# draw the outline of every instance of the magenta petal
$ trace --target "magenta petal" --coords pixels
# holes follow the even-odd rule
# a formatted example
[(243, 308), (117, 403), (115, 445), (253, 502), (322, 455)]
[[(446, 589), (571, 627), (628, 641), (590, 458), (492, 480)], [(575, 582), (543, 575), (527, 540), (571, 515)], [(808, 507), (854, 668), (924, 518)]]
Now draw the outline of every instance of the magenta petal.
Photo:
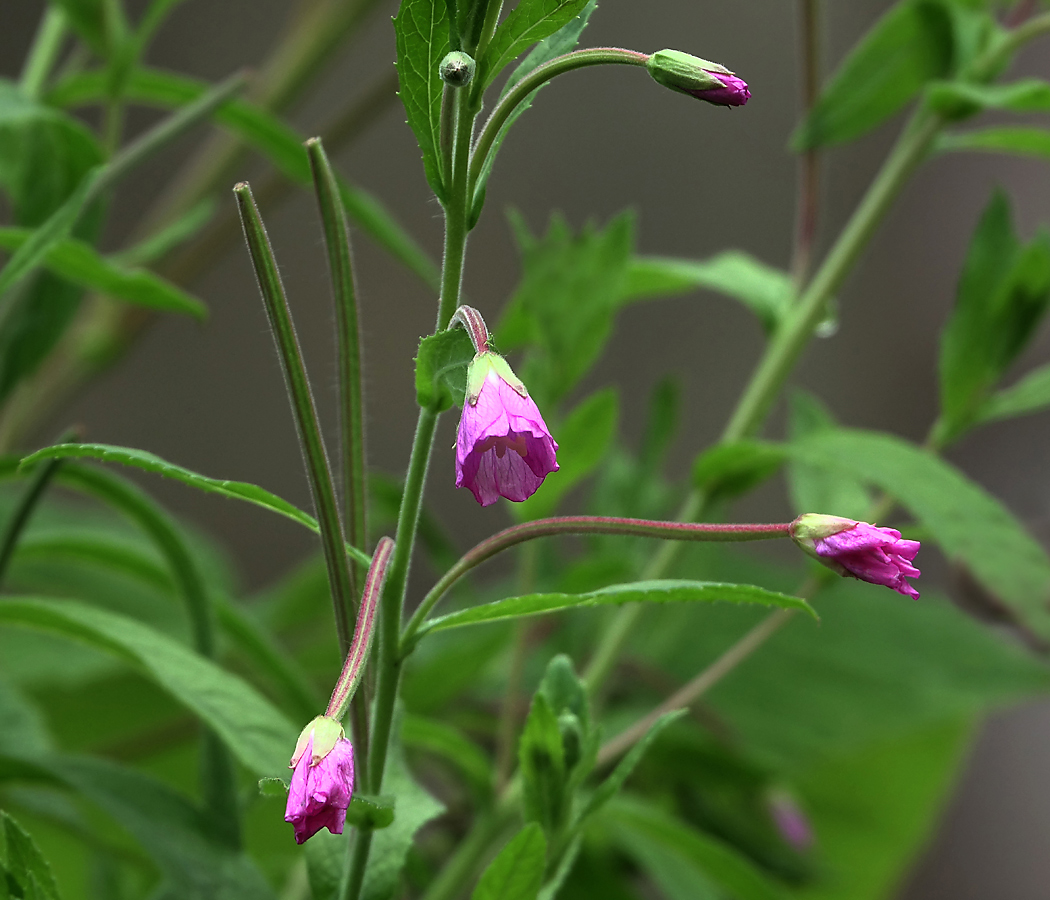
[(293, 824), (296, 842), (301, 844), (322, 828), (326, 827), (333, 833), (342, 833), (354, 786), (354, 764), (352, 743), (342, 738), (325, 757), (313, 764), (313, 736), (296, 764), (290, 783), (285, 819)]
[(858, 522), (855, 526), (816, 540), (812, 548), (820, 558), (833, 563), (836, 569), (866, 582), (889, 587), (906, 596), (918, 599), (919, 593), (905, 578), (918, 576), (922, 573), (911, 563), (920, 548), (920, 542), (902, 539), (898, 531)]

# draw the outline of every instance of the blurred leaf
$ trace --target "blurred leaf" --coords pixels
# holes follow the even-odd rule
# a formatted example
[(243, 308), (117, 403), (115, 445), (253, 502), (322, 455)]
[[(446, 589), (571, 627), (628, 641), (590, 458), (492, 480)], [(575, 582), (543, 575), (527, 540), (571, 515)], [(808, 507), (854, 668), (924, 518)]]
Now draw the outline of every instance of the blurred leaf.
[(700, 455), (694, 464), (693, 473), (693, 482), (697, 489), (703, 491), (710, 502), (719, 502), (747, 492), (776, 473), (784, 461), (784, 453), (777, 445), (753, 440), (747, 440), (724, 444), (716, 444)]
[[(788, 482), (794, 510), (798, 514), (814, 512), (862, 520), (868, 516), (874, 502), (870, 493), (856, 477), (839, 471), (793, 462), (788, 466)], [(813, 395), (797, 389), (790, 398), (789, 438), (794, 441), (817, 435), (823, 431), (837, 428), (837, 424), (825, 406)]]
[(478, 80), (481, 89), (487, 88), (504, 67), (520, 55), (529, 47), (553, 35), (565, 26), (572, 24), (588, 4), (588, 0), (520, 0), (498, 27), (479, 65)]
[(728, 845), (691, 827), (654, 806), (637, 799), (621, 797), (608, 804), (603, 818), (610, 822), (621, 849), (636, 860), (670, 900), (699, 900), (706, 897), (717, 898), (727, 893), (736, 900), (784, 900), (788, 895), (784, 888), (772, 881), (749, 860)]
[(981, 422), (998, 420), (1038, 412), (1050, 405), (1050, 366), (1044, 366), (1035, 370), (1010, 387), (993, 394), (979, 410), (978, 418)]
[(311, 900), (336, 900), (345, 865), (348, 848), (346, 835), (334, 835), (326, 829), (320, 829), (303, 847), (306, 864)]
[(1, 876), (5, 867), (8, 876), (13, 879), (16, 885), (21, 887), (26, 897), (33, 893), (42, 900), (60, 900), (60, 894), (50, 866), (29, 834), (4, 811), (0, 809), (0, 824), (4, 833), (5, 843), (4, 866), (0, 867)]
[(0, 753), (24, 753), (30, 755), (44, 754), (52, 749), (52, 742), (40, 710), (35, 706), (4, 678), (0, 675)]
[(173, 221), (143, 240), (124, 250), (109, 256), (112, 261), (123, 266), (142, 266), (149, 265), (159, 260), (180, 245), (190, 239), (214, 217), (218, 207), (215, 197), (208, 197), (203, 199)]
[[(150, 452), (101, 444), (62, 444), (41, 449), (23, 459), (21, 465), (28, 468), (43, 459), (62, 458), (88, 458), (130, 466), (175, 479), (203, 491), (245, 501), (285, 516), (318, 534), (316, 519), (284, 500), (260, 487), (247, 483), (210, 478), (168, 462)], [(358, 550), (347, 545), (346, 553), (365, 565), (370, 564), (370, 558)]]
[(8, 597), (0, 606), (0, 622), (30, 627), (84, 642), (110, 653), (140, 668), (214, 729), (244, 765), (263, 776), (286, 768), (290, 747), (294, 747), (295, 729), (287, 719), (245, 682), (156, 631), (124, 617), (70, 601)]
[(512, 597), (455, 612), (430, 620), (421, 629), (421, 634), (474, 624), (550, 613), (567, 609), (591, 608), (632, 602), (663, 603), (701, 602), (708, 603), (756, 604), (807, 611), (815, 616), (807, 603), (801, 599), (750, 585), (670, 580), (662, 580), (616, 585), (581, 594), (547, 593)]
[(1001, 191), (995, 193), (976, 230), (959, 282), (956, 305), (942, 336), (940, 370), (942, 412), (935, 438), (941, 446), (956, 438), (973, 423), (991, 391), (1011, 363), (1025, 347), (1050, 304), (1050, 234), (1042, 229), (1028, 246), (1021, 245), (1013, 231), (1008, 199)]
[(650, 396), (650, 401), (646, 425), (638, 452), (639, 465), (645, 469), (656, 473), (662, 468), (666, 455), (678, 429), (681, 411), (681, 384), (673, 377), (666, 377), (655, 385)]
[(594, 364), (608, 339), (622, 292), (634, 239), (634, 219), (632, 213), (622, 213), (601, 232), (589, 224), (575, 237), (562, 217), (555, 215), (545, 236), (539, 239), (532, 237), (521, 218), (512, 213), (512, 222), (523, 258), (523, 278), (506, 308), (496, 332), (496, 344), (503, 350), (528, 348), (526, 364), (519, 373), (542, 408), (550, 407), (567, 394)]
[(1008, 84), (979, 84), (967, 82), (937, 82), (927, 87), (927, 99), (930, 106), (936, 111), (950, 118), (964, 118), (986, 109), (996, 109), (1017, 112), (1044, 112), (1050, 110), (1050, 84), (1038, 79), (1025, 79)]
[(108, 47), (104, 0), (54, 0), (52, 1), (64, 11), (71, 26), (92, 50), (100, 56), (106, 58)]
[(470, 786), (476, 797), (485, 798), (491, 795), (494, 780), (492, 767), (485, 753), (459, 730), (443, 721), (405, 714), (402, 729), (402, 742), (407, 749), (431, 753), (458, 770)]
[[(539, 42), (509, 77), (501, 93), (501, 98), (518, 82), (535, 69), (554, 58), (574, 50), (597, 4), (597, 0), (586, 0), (586, 4), (577, 16), (569, 21), (553, 34)], [(484, 202), (486, 188), (496, 157), (509, 130), (517, 120), (532, 104), (542, 86), (531, 93), (511, 112), (493, 143), (477, 179), (472, 200), (471, 229), (476, 225)]]
[(653, 297), (679, 295), (699, 289), (712, 290), (741, 301), (758, 317), (767, 333), (772, 333), (788, 309), (794, 295), (794, 288), (790, 276), (782, 270), (766, 265), (745, 252), (732, 250), (723, 252), (703, 261), (658, 257), (635, 256), (630, 263), (623, 299), (626, 303)]
[(942, 151), (977, 151), (1009, 153), (1046, 159), (1050, 159), (1050, 131), (1039, 128), (1018, 126), (993, 128), (964, 132), (947, 133), (942, 135), (935, 146)]
[(963, 561), (982, 584), (1013, 611), (1036, 634), (1050, 637), (1050, 611), (1045, 603), (1050, 596), (1050, 558), (1000, 502), (971, 481), (950, 464), (898, 438), (882, 433), (842, 429), (822, 432), (786, 446), (787, 451), (795, 460), (842, 471), (874, 484), (898, 500), (927, 528), (949, 558)]
[(512, 514), (520, 521), (542, 518), (553, 515), (563, 497), (600, 464), (616, 434), (619, 415), (619, 398), (616, 388), (610, 387), (596, 392), (578, 404), (556, 430), (559, 445), (558, 454), (559, 470), (546, 479), (541, 489), (528, 499), (511, 507)]
[(471, 896), (471, 900), (535, 900), (542, 884), (546, 863), (546, 841), (541, 827), (534, 822), (529, 822), (502, 849), (485, 870)]
[(802, 774), (795, 782), (818, 838), (824, 874), (818, 882), (798, 892), (799, 900), (882, 900), (896, 891), (933, 835), (963, 764), (974, 732), (974, 722), (965, 719), (948, 721), (895, 740), (881, 740), (858, 754), (829, 761)]
[(426, 178), (435, 194), (443, 202), (448, 198), (440, 151), (442, 97), (444, 86), (439, 73), (440, 62), (450, 50), (448, 10), (445, 0), (402, 0), (394, 24), (396, 39), (399, 94), (405, 107), (407, 118), (422, 152)]
[(455, 327), (421, 339), (416, 359), (416, 384), (417, 402), (421, 407), (440, 412), (454, 405), (463, 407), (466, 385), (467, 369), (475, 354), (473, 343), (464, 328)]
[(810, 113), (792, 136), (792, 148), (798, 152), (845, 142), (856, 138), (876, 127), (911, 101), (928, 81), (945, 76), (953, 65), (952, 24), (941, 4), (916, 0), (904, 0), (891, 8), (873, 27), (842, 63)]
[[(88, 243), (72, 239), (66, 239), (55, 244), (44, 257), (44, 265), (54, 273), (78, 285), (104, 293), (114, 298), (155, 310), (188, 314), (199, 320), (206, 318), (207, 310), (202, 302), (165, 279), (145, 270), (128, 270), (97, 253)], [(29, 229), (0, 228), (0, 248), (17, 251), (33, 234)]]
[(419, 645), (406, 662), (401, 694), (407, 709), (421, 714), (438, 714), (456, 697), (478, 684), (486, 669), (505, 648), (508, 642), (508, 628), (498, 626), (492, 629), (453, 631)]
[(543, 693), (536, 692), (518, 744), (518, 758), (522, 783), (525, 819), (539, 823), (548, 835), (554, 835), (561, 825), (566, 809), (567, 798), (565, 793), (567, 770), (565, 755), (557, 716)]
[(372, 830), (380, 830), (390, 826), (395, 819), (395, 799), (390, 796), (379, 796), (367, 795), (355, 792), (352, 798), (350, 806), (347, 811), (347, 823), (356, 828), (366, 828)]

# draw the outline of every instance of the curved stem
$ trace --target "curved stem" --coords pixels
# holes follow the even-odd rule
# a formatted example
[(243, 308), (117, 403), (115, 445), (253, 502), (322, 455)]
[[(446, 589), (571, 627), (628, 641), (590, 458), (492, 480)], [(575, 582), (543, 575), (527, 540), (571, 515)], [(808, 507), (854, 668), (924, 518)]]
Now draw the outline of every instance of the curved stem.
[(486, 539), (465, 554), (454, 566), (449, 569), (426, 595), (407, 626), (402, 643), (403, 648), (409, 647), (416, 632), (436, 604), (455, 582), (472, 569), (506, 549), (537, 538), (558, 535), (605, 534), (650, 537), (681, 541), (733, 542), (773, 539), (788, 536), (789, 523), (759, 524), (730, 524), (690, 523), (598, 516), (569, 516), (535, 520), (508, 528)]
[(511, 90), (501, 98), (482, 129), (473, 152), (470, 166), (469, 183), (471, 197), (480, 174), (484, 171), (485, 162), (501, 130), (519, 104), (537, 89), (557, 76), (576, 69), (597, 65), (622, 64), (637, 66), (645, 66), (649, 58), (647, 54), (619, 48), (593, 48), (571, 52), (555, 58), (533, 70), (513, 86)]

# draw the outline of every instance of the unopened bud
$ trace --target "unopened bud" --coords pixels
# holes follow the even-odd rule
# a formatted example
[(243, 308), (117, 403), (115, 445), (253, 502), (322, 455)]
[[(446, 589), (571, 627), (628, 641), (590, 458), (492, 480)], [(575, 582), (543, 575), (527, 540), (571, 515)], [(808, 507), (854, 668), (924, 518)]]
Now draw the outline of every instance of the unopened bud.
[(475, 71), (475, 62), (472, 57), (461, 51), (453, 51), (446, 55), (441, 62), (439, 68), (439, 73), (443, 82), (451, 87), (458, 88), (468, 85), (472, 79)]
[(671, 89), (717, 105), (730, 106), (743, 106), (751, 96), (746, 83), (732, 72), (719, 64), (675, 50), (662, 50), (649, 57), (647, 68), (653, 79), (662, 85)]

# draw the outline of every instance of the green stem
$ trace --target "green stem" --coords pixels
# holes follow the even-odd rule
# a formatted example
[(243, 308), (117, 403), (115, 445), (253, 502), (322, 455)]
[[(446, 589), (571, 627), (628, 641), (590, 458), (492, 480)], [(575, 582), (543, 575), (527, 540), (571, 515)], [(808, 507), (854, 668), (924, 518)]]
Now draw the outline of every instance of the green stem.
[(49, 5), (43, 16), (20, 76), (20, 88), (30, 99), (39, 100), (43, 94), (49, 77), (62, 48), (66, 34), (66, 15), (58, 5)]
[(581, 68), (599, 65), (622, 64), (645, 67), (649, 57), (645, 54), (620, 48), (591, 48), (571, 52), (555, 58), (531, 71), (501, 98), (480, 132), (470, 164), (469, 184), (473, 196), (473, 189), (485, 167), (485, 163), (502, 129), (517, 107), (536, 90), (549, 81), (562, 74)]
[(341, 656), (344, 660), (351, 645), (351, 623), (355, 618), (355, 599), (352, 592), (350, 571), (330, 468), (306, 371), (283, 286), (264, 226), (247, 184), (242, 182), (234, 188), (249, 250), (282, 365), (300, 440), (318, 520), (339, 639)]

